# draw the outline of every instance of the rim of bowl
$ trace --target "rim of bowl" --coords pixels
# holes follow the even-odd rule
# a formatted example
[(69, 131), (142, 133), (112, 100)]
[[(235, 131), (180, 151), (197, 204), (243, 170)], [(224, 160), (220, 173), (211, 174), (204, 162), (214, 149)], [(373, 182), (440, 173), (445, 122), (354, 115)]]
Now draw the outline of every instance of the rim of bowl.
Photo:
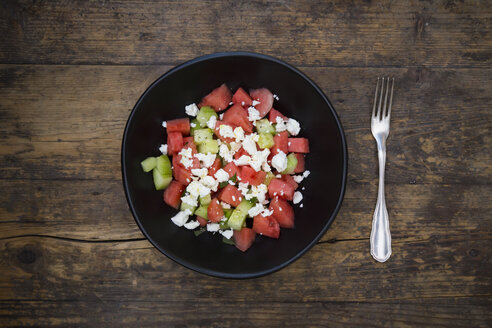
[[(144, 92), (139, 98), (132, 110), (126, 122), (122, 140), (121, 153), (121, 163), (122, 177), (126, 199), (135, 220), (140, 229), (148, 241), (156, 248), (167, 257), (175, 262), (180, 264), (187, 268), (200, 273), (219, 278), (238, 279), (243, 279), (260, 277), (277, 271), (287, 266), (301, 257), (318, 242), (332, 224), (340, 209), (343, 201), (346, 187), (348, 164), (348, 153), (345, 134), (338, 115), (330, 101), (318, 85), (314, 82), (305, 74), (293, 66), (277, 58), (267, 55), (251, 52), (237, 51), (239, 52), (219, 52), (200, 56), (185, 62), (174, 67), (155, 80)], [(222, 57), (248, 57), (257, 58), (273, 62), (281, 65), (294, 72), (309, 83), (320, 95), (328, 106), (335, 120), (341, 138), (343, 155), (343, 168), (340, 195), (335, 208), (330, 217), (324, 226), (311, 242), (300, 251), (289, 259), (276, 266), (269, 269), (250, 273), (228, 273), (205, 268), (168, 253), (162, 248), (152, 239), (144, 228), (136, 214), (135, 208), (129, 195), (129, 188), (127, 183), (126, 168), (126, 158), (125, 154), (127, 137), (129, 125), (137, 109), (143, 100), (153, 87), (172, 74), (181, 69), (199, 62)]]

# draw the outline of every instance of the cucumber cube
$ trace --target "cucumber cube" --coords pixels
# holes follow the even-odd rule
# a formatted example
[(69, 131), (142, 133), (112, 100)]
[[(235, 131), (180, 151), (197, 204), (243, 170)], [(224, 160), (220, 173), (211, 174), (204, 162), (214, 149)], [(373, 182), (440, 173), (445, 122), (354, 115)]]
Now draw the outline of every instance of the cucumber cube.
[(274, 174), (271, 172), (267, 172), (264, 183), (267, 187), (271, 181), (271, 180), (275, 178), (275, 174)]
[(186, 203), (182, 202), (181, 203), (180, 210), (183, 211), (187, 210), (187, 209), (191, 211), (192, 215), (195, 212), (196, 208), (196, 206), (192, 206)]
[(198, 113), (196, 118), (202, 128), (207, 126), (207, 122), (209, 121), (210, 117), (215, 116), (217, 119), (218, 117), (218, 116), (214, 109), (210, 107), (206, 106), (202, 107), (201, 106), (199, 113)]
[(211, 129), (207, 128), (203, 129), (198, 129), (194, 131), (194, 140), (197, 145), (198, 145), (209, 139), (213, 139), (213, 133)]
[(245, 199), (243, 199), (240, 204), (236, 207), (236, 210), (238, 210), (242, 212), (246, 215), (248, 214), (248, 212), (254, 205), (252, 202)]
[(205, 154), (209, 153), (216, 154), (219, 152), (219, 148), (217, 140), (211, 139), (207, 139), (198, 145), (198, 152)]
[(164, 176), (159, 172), (157, 168), (155, 168), (152, 170), (153, 174), (153, 179), (156, 191), (157, 190), (162, 190), (166, 188), (171, 182), (172, 180), (172, 175), (170, 176)]
[(258, 133), (268, 133), (273, 135), (277, 133), (276, 132), (275, 128), (268, 119), (263, 119), (256, 122), (256, 129)]
[[(200, 127), (201, 127), (199, 122), (196, 118), (192, 120), (190, 125), (190, 134), (191, 136), (195, 136), (194, 135), (195, 130), (200, 129)], [(195, 125), (194, 127), (192, 126), (191, 125), (195, 124), (193, 125)]]
[(232, 214), (233, 210), (234, 209), (223, 209), (224, 215), (225, 217), (229, 219)]
[(207, 213), (208, 205), (202, 205), (196, 209), (194, 213), (194, 214), (203, 218), (207, 220), (208, 220), (208, 215)]
[(228, 226), (233, 229), (238, 231), (241, 230), (246, 219), (247, 213), (248, 212), (245, 213), (237, 208), (232, 212), (232, 213), (228, 221)]
[(199, 200), (201, 205), (206, 205), (208, 206), (211, 202), (211, 196), (209, 193), (208, 195), (204, 197), (200, 197)]
[(274, 139), (272, 134), (268, 133), (260, 133), (259, 135), (258, 144), (261, 149), (270, 148), (274, 146)]
[(156, 166), (157, 161), (155, 157), (148, 157), (140, 163), (142, 168), (144, 172), (149, 172), (153, 170)]
[(171, 163), (168, 156), (166, 155), (162, 155), (156, 158), (156, 167), (160, 174), (165, 177), (172, 177), (172, 174)]
[(294, 153), (290, 153), (287, 157), (287, 166), (285, 170), (280, 173), (285, 174), (293, 174), (295, 169), (297, 166), (298, 162), (297, 158)]

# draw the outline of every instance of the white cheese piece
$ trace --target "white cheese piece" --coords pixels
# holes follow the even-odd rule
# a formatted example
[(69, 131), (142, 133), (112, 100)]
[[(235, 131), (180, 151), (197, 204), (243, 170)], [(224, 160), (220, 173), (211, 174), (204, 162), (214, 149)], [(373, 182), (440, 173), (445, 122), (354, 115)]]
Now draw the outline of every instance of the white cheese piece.
[(303, 177), (306, 178), (310, 175), (310, 171), (308, 170), (307, 170), (303, 172)]
[(236, 127), (233, 132), (234, 132), (234, 137), (236, 140), (236, 142), (240, 142), (245, 139), (245, 134), (243, 128), (241, 127)]
[(294, 175), (293, 178), (296, 183), (300, 183), (303, 181), (304, 177), (301, 175)]
[(300, 204), (299, 207), (302, 208), (303, 208), (303, 204)]
[(184, 225), (187, 221), (190, 215), (192, 214), (190, 210), (186, 209), (188, 210), (178, 212), (176, 215), (171, 218), (171, 221), (175, 224), (180, 227)]
[(161, 144), (160, 148), (159, 146), (159, 150), (163, 155), (167, 155), (168, 147), (168, 145), (166, 144)]
[(274, 93), (273, 98), (278, 101), (279, 101), (279, 97), (275, 94)]
[(273, 213), (273, 211), (265, 208), (262, 212), (262, 215), (265, 217), (271, 216)]
[(217, 191), (218, 186), (218, 182), (211, 176), (206, 176), (200, 180), (200, 183), (207, 188), (214, 191)]
[(284, 120), (284, 119), (279, 116), (277, 116), (276, 119), (276, 131), (278, 132), (282, 132), (287, 130), (287, 126), (285, 121)]
[(186, 190), (192, 197), (196, 198), (200, 197), (204, 197), (210, 194), (211, 190), (198, 181), (193, 181), (187, 186)]
[(219, 119), (222, 120), (223, 119), (224, 113), (220, 113), (222, 114), (219, 114)]
[(233, 161), (233, 158), (234, 152), (230, 150), (226, 144), (221, 144), (219, 147), (219, 155), (228, 163)]
[(207, 226), (207, 231), (211, 232), (215, 232), (219, 231), (220, 227), (221, 226), (217, 223), (208, 223)]
[(189, 194), (188, 194), (180, 198), (182, 202), (191, 206), (196, 206), (198, 205), (197, 200), (197, 198), (192, 196)]
[(194, 156), (202, 162), (203, 166), (208, 168), (208, 167), (212, 166), (216, 158), (216, 154), (207, 153), (209, 154), (196, 153)]
[(220, 184), (221, 181), (222, 182), (227, 181), (229, 179), (229, 175), (226, 171), (221, 168), (222, 169), (217, 170), (217, 171), (214, 176)]
[(256, 143), (254, 140), (254, 135), (250, 134), (245, 137), (242, 143), (242, 146), (247, 153), (251, 155), (253, 155), (257, 153), (257, 150)]
[(283, 151), (279, 151), (272, 159), (272, 166), (280, 172), (284, 171), (287, 167), (287, 157), (285, 153)]
[(294, 194), (293, 199), (293, 203), (296, 204), (300, 203), (302, 201), (303, 197), (301, 192), (297, 191)]
[(300, 130), (300, 126), (299, 122), (291, 118), (289, 118), (286, 125), (288, 131), (291, 135), (295, 136), (299, 134)]
[(249, 216), (254, 217), (262, 212), (264, 209), (263, 205), (260, 203), (258, 203), (248, 211)]
[(164, 121), (163, 120), (162, 125), (164, 128), (167, 128), (167, 123), (168, 122)]
[(222, 236), (223, 236), (227, 239), (230, 239), (233, 235), (233, 230), (231, 229), (227, 230), (221, 232)]
[(253, 108), (252, 106), (248, 108), (248, 120), (253, 122), (261, 119), (259, 111), (254, 107)]
[(219, 127), (219, 133), (222, 137), (227, 138), (235, 138), (235, 135), (231, 126), (223, 124), (222, 123)]
[(194, 220), (195, 221), (191, 221), (184, 224), (184, 227), (190, 230), (192, 230), (198, 227), (199, 225), (200, 227), (200, 223), (198, 221)]
[(261, 103), (260, 101), (254, 100), (252, 102), (252, 106), (255, 106)]
[(185, 107), (185, 111), (187, 115), (191, 116), (196, 117), (199, 111), (199, 110), (196, 104), (194, 103), (186, 106)]
[(217, 120), (216, 116), (211, 116), (208, 121), (207, 124), (207, 125), (210, 129), (214, 130), (216, 125)]
[(228, 203), (222, 202), (220, 202), (221, 207), (224, 209), (231, 209), (231, 207)]
[(202, 178), (208, 175), (208, 170), (205, 168), (202, 168), (198, 169), (192, 169), (191, 172), (194, 176), (196, 176), (200, 178)]
[(251, 159), (251, 157), (246, 155), (242, 155), (239, 159), (235, 160), (234, 159), (234, 163), (238, 166), (244, 165), (248, 165)]

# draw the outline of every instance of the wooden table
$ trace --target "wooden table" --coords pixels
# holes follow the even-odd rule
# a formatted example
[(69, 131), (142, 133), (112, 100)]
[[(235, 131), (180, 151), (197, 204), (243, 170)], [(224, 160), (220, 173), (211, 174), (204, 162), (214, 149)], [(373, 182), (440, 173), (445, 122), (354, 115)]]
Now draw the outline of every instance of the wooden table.
[[(270, 1), (91, 2), (79, 1), (25, 1), (1, 1), (0, 10), (0, 326), (187, 327), (258, 327), (395, 326), (492, 327), (492, 159), (492, 7), (490, 1)], [(128, 208), (121, 183), (120, 148), (124, 125), (135, 102), (150, 83), (173, 66), (202, 54), (238, 50), (253, 51), (273, 55), (300, 68), (318, 84), (333, 102), (345, 129), (349, 150), (348, 188), (338, 217), (321, 241), (299, 260), (279, 272), (261, 278), (242, 281), (217, 279), (193, 272), (164, 257), (143, 237)], [(375, 144), (370, 132), (369, 118), (376, 76), (391, 75), (397, 79), (387, 163), (387, 200), (393, 239), (393, 256), (384, 264), (375, 262), (369, 254), (369, 236), (377, 189), (377, 160)]]

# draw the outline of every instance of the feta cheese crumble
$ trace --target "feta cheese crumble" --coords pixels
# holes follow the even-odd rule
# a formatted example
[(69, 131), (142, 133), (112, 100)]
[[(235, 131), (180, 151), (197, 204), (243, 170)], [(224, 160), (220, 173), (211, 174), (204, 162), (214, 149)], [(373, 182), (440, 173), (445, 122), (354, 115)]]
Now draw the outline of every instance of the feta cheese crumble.
[(310, 171), (308, 170), (307, 170), (303, 172), (303, 177), (306, 178), (310, 175)]
[(273, 213), (273, 211), (265, 208), (262, 212), (262, 215), (265, 217), (271, 216)]
[(223, 124), (222, 123), (219, 127), (219, 133), (222, 137), (227, 138), (235, 138), (235, 135), (231, 126)]
[(293, 203), (296, 204), (300, 203), (301, 202), (303, 198), (302, 194), (298, 191), (297, 190), (294, 194), (293, 199)]
[(284, 171), (287, 167), (287, 157), (285, 153), (283, 151), (279, 151), (272, 159), (272, 166), (280, 172)]
[(245, 135), (244, 131), (242, 127), (236, 127), (233, 132), (234, 133), (234, 137), (238, 143), (244, 140), (245, 136)]
[(184, 227), (190, 230), (192, 230), (198, 227), (199, 225), (200, 227), (200, 223), (198, 221), (194, 220), (195, 221), (191, 221), (184, 224)]
[(278, 101), (279, 101), (279, 97), (275, 94), (274, 93), (273, 98)]
[(248, 214), (249, 216), (254, 217), (258, 215), (264, 210), (264, 206), (260, 203), (257, 203), (255, 206), (250, 209), (249, 208)]
[(214, 130), (216, 125), (217, 120), (216, 116), (211, 116), (208, 121), (207, 124), (207, 125), (210, 129)]
[(222, 236), (223, 236), (227, 239), (230, 239), (233, 235), (233, 230), (231, 229), (227, 230), (221, 232)]
[(301, 175), (294, 175), (293, 178), (296, 183), (300, 183), (303, 181), (304, 177)]
[[(216, 154), (212, 154), (210, 153), (206, 154), (198, 153), (194, 155), (201, 163), (202, 161), (203, 166), (208, 168), (213, 165), (214, 162), (216, 158)], [(190, 151), (192, 150), (189, 147)]]
[(279, 116), (277, 116), (276, 119), (276, 131), (278, 132), (282, 132), (287, 130), (287, 126), (285, 121), (284, 120), (284, 119)]
[(219, 231), (220, 227), (221, 226), (217, 223), (208, 223), (207, 226), (207, 231), (211, 232), (215, 232)]
[(202, 168), (198, 169), (192, 169), (191, 172), (194, 176), (196, 176), (200, 178), (202, 178), (208, 175), (208, 170), (205, 168)]
[(163, 120), (162, 125), (164, 128), (167, 128), (167, 123), (168, 122), (164, 121)]
[(261, 103), (260, 101), (254, 100), (252, 102), (252, 106), (255, 106)]
[(194, 103), (186, 106), (185, 107), (185, 111), (187, 115), (191, 116), (196, 117), (199, 111), (199, 110), (196, 104)]
[(299, 134), (300, 130), (300, 126), (299, 122), (291, 118), (289, 118), (286, 125), (287, 130), (291, 135), (296, 136)]
[(239, 159), (233, 161), (237, 166), (248, 165), (251, 159), (251, 157), (246, 155), (242, 155)]
[(188, 194), (180, 198), (182, 202), (191, 206), (198, 206), (197, 199), (198, 198), (190, 196), (190, 194)]
[(184, 148), (177, 154), (182, 156), (180, 161), (182, 165), (186, 168), (188, 168), (192, 166), (193, 164), (192, 153), (192, 149), (190, 148)]
[(181, 211), (171, 218), (171, 221), (175, 224), (180, 227), (184, 225), (187, 221), (189, 217), (192, 213), (190, 210), (186, 209), (185, 211)]
[(168, 147), (168, 145), (166, 144), (161, 144), (160, 148), (159, 146), (159, 150), (163, 155), (167, 155)]
[(255, 122), (256, 121), (261, 119), (259, 111), (254, 107), (252, 106), (248, 108), (248, 117), (249, 121)]
[(225, 170), (221, 168), (222, 169), (217, 170), (217, 171), (214, 176), (220, 184), (221, 181), (222, 182), (227, 181), (229, 179), (229, 175)]

